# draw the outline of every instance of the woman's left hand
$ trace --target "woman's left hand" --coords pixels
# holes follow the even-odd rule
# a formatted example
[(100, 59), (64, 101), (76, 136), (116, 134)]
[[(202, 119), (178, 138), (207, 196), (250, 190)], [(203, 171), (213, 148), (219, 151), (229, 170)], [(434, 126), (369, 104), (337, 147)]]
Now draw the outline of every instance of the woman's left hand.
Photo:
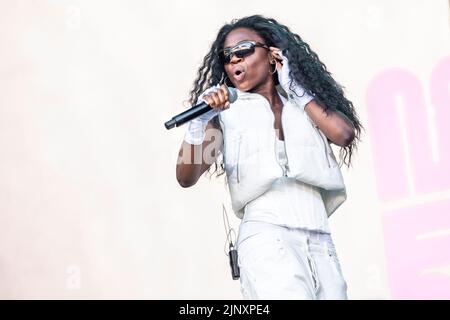
[(287, 90), (291, 81), (291, 79), (289, 75), (290, 71), (288, 59), (282, 54), (282, 50), (278, 48), (274, 47), (269, 47), (270, 50), (273, 58), (276, 60), (278, 75), (278, 79), (283, 89)]
[[(302, 108), (314, 98), (313, 96), (309, 95), (301, 85), (300, 85), (293, 79), (289, 75), (290, 71), (288, 59), (282, 54), (282, 50), (278, 48), (274, 47), (269, 47), (273, 58), (277, 60), (278, 79), (280, 84), (285, 91), (286, 92), (294, 92), (298, 98), (298, 101)], [(292, 81), (292, 86), (290, 85)]]

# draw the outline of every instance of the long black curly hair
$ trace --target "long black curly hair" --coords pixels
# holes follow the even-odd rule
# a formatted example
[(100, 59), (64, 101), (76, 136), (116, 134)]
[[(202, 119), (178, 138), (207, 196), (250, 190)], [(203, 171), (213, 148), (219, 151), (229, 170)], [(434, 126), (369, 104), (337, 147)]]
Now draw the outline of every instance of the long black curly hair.
[[(233, 19), (230, 23), (223, 26), (220, 30), (208, 53), (204, 58), (191, 92), (189, 101), (193, 106), (202, 92), (208, 88), (224, 81), (229, 86), (234, 86), (226, 76), (224, 66), (220, 60), (219, 53), (222, 49), (227, 35), (233, 30), (239, 28), (246, 28), (254, 31), (262, 37), (267, 45), (280, 48), (282, 52), (288, 59), (291, 72), (290, 77), (303, 86), (309, 94), (314, 93), (316, 102), (322, 106), (327, 115), (332, 111), (338, 111), (345, 115), (352, 123), (355, 128), (355, 139), (346, 147), (341, 147), (339, 155), (341, 160), (349, 167), (351, 163), (352, 150), (357, 147), (357, 140), (361, 141), (360, 136), (363, 127), (359, 120), (352, 103), (345, 96), (342, 86), (334, 80), (324, 64), (319, 60), (318, 56), (300, 36), (290, 31), (288, 27), (278, 22), (274, 19), (265, 17), (261, 15), (253, 15), (239, 19)], [(225, 172), (223, 158), (217, 157), (214, 171), (210, 172), (212, 165), (207, 172), (211, 175), (215, 172), (218, 177)], [(221, 129), (217, 115), (213, 120), (214, 128)], [(277, 72), (273, 75), (275, 84), (278, 84)], [(348, 154), (348, 162), (345, 161)], [(342, 161), (338, 166), (342, 166)]]

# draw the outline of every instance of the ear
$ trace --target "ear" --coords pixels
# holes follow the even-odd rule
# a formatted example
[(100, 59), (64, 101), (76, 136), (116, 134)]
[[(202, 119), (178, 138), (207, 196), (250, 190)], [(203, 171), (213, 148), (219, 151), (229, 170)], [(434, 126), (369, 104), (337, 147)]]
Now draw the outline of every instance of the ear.
[(271, 51), (270, 53), (269, 51), (268, 55), (269, 63), (272, 64), (275, 62), (275, 64), (277, 60), (276, 58)]

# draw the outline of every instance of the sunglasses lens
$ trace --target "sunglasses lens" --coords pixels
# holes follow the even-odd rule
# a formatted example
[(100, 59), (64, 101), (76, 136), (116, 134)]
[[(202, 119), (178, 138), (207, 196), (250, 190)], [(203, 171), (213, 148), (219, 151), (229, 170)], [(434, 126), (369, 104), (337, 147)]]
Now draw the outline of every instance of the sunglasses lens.
[(251, 54), (255, 51), (254, 48), (255, 47), (249, 47), (251, 48), (242, 49), (235, 52), (233, 53), (239, 58), (243, 58)]
[(223, 54), (223, 52), (220, 56), (223, 63), (227, 64), (230, 63), (231, 58), (231, 54)]
[(249, 45), (239, 45), (239, 47), (235, 49), (231, 50), (231, 52), (227, 53), (222, 53), (222, 58), (223, 62), (227, 64), (230, 63), (232, 56), (235, 55), (239, 58), (243, 58), (255, 52), (255, 46), (251, 44)]

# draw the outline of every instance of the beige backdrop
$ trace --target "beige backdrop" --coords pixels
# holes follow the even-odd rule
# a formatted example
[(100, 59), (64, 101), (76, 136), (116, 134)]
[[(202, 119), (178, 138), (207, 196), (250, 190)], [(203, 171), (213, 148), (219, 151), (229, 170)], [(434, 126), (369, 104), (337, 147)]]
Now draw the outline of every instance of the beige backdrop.
[[(232, 213), (223, 180), (202, 178), (196, 186), (184, 190), (175, 180), (175, 164), (185, 127), (166, 131), (163, 123), (182, 110), (200, 63), (220, 27), (231, 19), (258, 13), (275, 18), (303, 37), (319, 55), (353, 102), (364, 125), (368, 128), (365, 96), (369, 81), (385, 68), (402, 67), (413, 72), (425, 82), (436, 61), (450, 52), (448, 0), (387, 1), (357, 0), (335, 1), (184, 1), (180, 0), (164, 1), (62, 1), (4, 1), (0, 6), (0, 298), (60, 298), (241, 299), (238, 281), (231, 280), (227, 258), (224, 254), (225, 235), (220, 204), (225, 201), (233, 225), (237, 228), (239, 221)], [(386, 268), (385, 251), (373, 170), (373, 160), (368, 129), (354, 158), (354, 168), (343, 170), (349, 198), (330, 220), (334, 237), (351, 298), (387, 299), (391, 297)]]

